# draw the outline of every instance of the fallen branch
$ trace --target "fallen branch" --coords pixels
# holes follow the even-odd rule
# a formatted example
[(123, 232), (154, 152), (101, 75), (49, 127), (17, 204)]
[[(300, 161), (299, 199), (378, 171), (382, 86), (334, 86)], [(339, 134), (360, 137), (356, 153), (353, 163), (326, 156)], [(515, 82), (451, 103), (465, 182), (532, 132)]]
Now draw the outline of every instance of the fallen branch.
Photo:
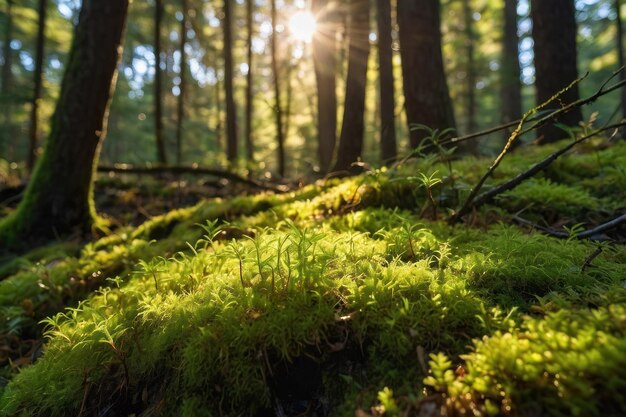
[(546, 169), (551, 163), (577, 145), (605, 131), (619, 128), (626, 125), (626, 121), (598, 129), (593, 132), (570, 143), (552, 154), (526, 171), (486, 192), (481, 194), (477, 197), (466, 207), (458, 212), (459, 218), (467, 213), (470, 209), (479, 207), (493, 200), (496, 196), (513, 189), (525, 180), (535, 175), (541, 171)]
[(281, 192), (285, 192), (289, 191), (289, 187), (281, 185), (276, 185), (258, 181), (240, 176), (240, 175), (227, 171), (215, 169), (189, 166), (142, 167), (128, 166), (130, 165), (125, 165), (103, 166), (98, 167), (98, 172), (110, 172), (124, 174), (146, 174), (150, 175), (167, 174), (175, 174), (208, 175), (251, 186), (267, 191)]
[[(589, 230), (577, 233), (573, 237), (580, 239), (588, 239), (596, 241), (600, 241), (613, 240), (606, 237), (600, 236), (600, 234), (615, 228), (626, 222), (626, 214), (622, 214), (614, 219)], [(572, 237), (569, 233), (541, 226), (515, 215), (511, 218), (519, 223), (526, 225), (543, 232), (553, 237), (564, 239)]]
[(513, 144), (523, 132), (522, 131), (525, 121), (552, 102), (556, 100), (575, 85), (580, 82), (583, 78), (579, 78), (538, 106), (526, 112), (519, 123), (517, 127), (511, 134), (499, 155), (496, 158), (485, 174), (480, 178), (478, 182), (473, 188), (460, 210), (454, 213), (448, 220), (449, 224), (454, 224), (473, 207), (474, 201), (485, 182), (490, 177), (500, 164), (511, 148)]

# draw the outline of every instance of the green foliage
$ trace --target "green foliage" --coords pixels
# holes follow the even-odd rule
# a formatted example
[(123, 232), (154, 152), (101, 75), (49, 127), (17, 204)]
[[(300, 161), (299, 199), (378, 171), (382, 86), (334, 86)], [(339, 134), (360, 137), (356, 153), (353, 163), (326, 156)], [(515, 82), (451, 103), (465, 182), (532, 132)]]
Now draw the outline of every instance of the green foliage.
[[(477, 227), (451, 227), (422, 211), (434, 200), (441, 215), (450, 205), (451, 174), (470, 182), (482, 161), (457, 160), (451, 172), (434, 157), (344, 180), (330, 180), (292, 193), (211, 200), (152, 219), (139, 227), (122, 229), (79, 250), (61, 247), (29, 254), (6, 270), (10, 276), (0, 283), (0, 341), (46, 335), (44, 354), (33, 366), (3, 364), (2, 377), (12, 380), (0, 393), (0, 415), (64, 415), (95, 414), (106, 409), (122, 415), (128, 406), (147, 414), (194, 415), (199, 408), (209, 415), (251, 415), (275, 406), (280, 369), (309, 357), (322, 374), (322, 393), (334, 415), (354, 415), (354, 410), (371, 407), (373, 415), (398, 415), (424, 407), (488, 414), (520, 414), (539, 409), (545, 415), (619, 415), (625, 407), (619, 395), (626, 380), (621, 352), (624, 348), (626, 249), (606, 244), (588, 268), (581, 268), (597, 244), (525, 233), (504, 222), (489, 226), (480, 218), (507, 220), (506, 211), (477, 213)], [(560, 184), (552, 174), (517, 191), (517, 198), (529, 200), (561, 186), (569, 200), (569, 217), (581, 210), (598, 210), (603, 199), (584, 185), (576, 189), (568, 177)], [(590, 149), (587, 154), (610, 162), (621, 157), (619, 151)], [(506, 172), (529, 162), (527, 154), (505, 161)], [(592, 164), (590, 182), (607, 173)]]

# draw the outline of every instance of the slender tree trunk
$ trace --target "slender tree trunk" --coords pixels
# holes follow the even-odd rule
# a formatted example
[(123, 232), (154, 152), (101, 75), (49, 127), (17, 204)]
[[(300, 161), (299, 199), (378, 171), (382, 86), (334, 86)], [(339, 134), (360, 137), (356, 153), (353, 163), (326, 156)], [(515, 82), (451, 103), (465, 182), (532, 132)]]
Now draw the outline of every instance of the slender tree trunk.
[(178, 166), (182, 163), (183, 124), (184, 120), (184, 103), (186, 91), (186, 78), (187, 62), (185, 48), (187, 41), (187, 29), (188, 11), (187, 0), (181, 0), (182, 12), (183, 13), (180, 30), (181, 36), (180, 53), (181, 57), (179, 78), (180, 76), (179, 93), (177, 107), (176, 145), (176, 160)]
[(47, 239), (77, 233), (86, 234), (90, 232), (96, 217), (93, 201), (93, 174), (98, 158), (101, 145), (106, 133), (108, 108), (115, 84), (117, 66), (120, 58), (123, 35), (129, 0), (84, 0), (75, 32), (55, 112), (51, 122), (51, 132), (46, 143), (45, 151), (39, 160), (24, 196), (17, 210), (0, 223), (0, 240), (8, 247), (25, 247), (29, 241)]
[[(475, 93), (477, 74), (476, 76), (475, 55), (475, 45), (476, 39), (473, 20), (473, 13), (471, 5), (471, 0), (463, 0), (464, 25), (466, 42), (467, 88), (467, 101), (466, 105), (467, 115), (467, 132), (471, 133), (476, 131), (476, 106)], [(471, 142), (475, 145), (476, 141)]]
[(229, 162), (234, 163), (238, 156), (237, 118), (236, 109), (234, 98), (233, 76), (233, 59), (232, 52), (233, 48), (232, 33), (232, 13), (231, 6), (235, 3), (230, 0), (224, 0), (224, 19), (223, 23), (224, 37), (224, 56), (225, 76), (224, 80), (225, 86), (226, 112), (227, 148), (227, 158)]
[[(577, 64), (576, 25), (574, 0), (531, 0), (531, 15), (533, 23), (533, 30), (536, 80), (535, 85), (538, 104), (545, 102), (556, 93), (578, 78)], [(538, 129), (538, 136), (540, 143), (552, 142), (568, 136), (562, 129), (550, 124)], [(574, 85), (555, 102), (546, 108), (558, 108), (560, 103), (569, 103), (579, 99), (579, 90), (578, 85)], [(570, 126), (576, 126), (582, 119), (582, 112), (579, 107), (560, 117), (558, 122)]]
[(392, 53), (392, 45), (391, 30), (392, 26), (391, 11), (391, 4), (390, 0), (377, 0), (378, 53), (379, 57), (379, 74), (380, 72), (379, 84), (380, 106), (379, 105), (381, 128), (380, 134), (381, 152), (381, 156), (383, 163), (388, 164), (393, 163), (397, 156), (397, 152), (395, 122), (395, 92), (393, 72)]
[(246, 85), (246, 103), (245, 122), (246, 130), (245, 134), (246, 148), (246, 156), (249, 163), (254, 162), (254, 152), (252, 136), (253, 101), (253, 54), (252, 43), (254, 31), (253, 26), (254, 0), (247, 0), (246, 7), (247, 42), (247, 55), (248, 71), (246, 76), (247, 80)]
[(414, 124), (420, 124), (435, 129), (455, 128), (455, 121), (444, 69), (441, 45), (440, 16), (440, 5), (439, 0), (398, 0), (398, 7), (397, 11), (402, 62), (403, 84), (408, 125), (410, 130), (410, 143), (412, 148), (416, 148), (427, 135), (425, 131), (412, 129)]
[[(623, 67), (626, 65), (624, 53), (623, 32), (623, 24), (621, 16), (621, 0), (614, 0), (614, 6), (616, 13), (617, 40), (616, 42), (619, 66), (622, 70), (620, 74), (620, 80), (626, 80), (626, 68)], [(626, 120), (626, 87), (621, 88), (621, 97), (622, 117)], [(626, 129), (622, 129), (623, 132), (626, 132)]]
[(27, 158), (26, 157), (27, 168), (30, 174), (32, 172), (36, 158), (39, 129), (38, 121), (39, 113), (39, 106), (42, 95), (43, 69), (45, 38), (47, 0), (39, 0), (38, 7), (38, 25), (36, 45), (36, 51), (34, 77), (34, 92), (31, 107), (29, 134), (29, 142)]
[(349, 50), (348, 55), (348, 72), (346, 82), (346, 88), (344, 112), (337, 161), (334, 170), (339, 171), (351, 170), (352, 164), (358, 161), (362, 154), (364, 135), (364, 119), (367, 73), (367, 68), (369, 52), (369, 35), (370, 5), (369, 0), (350, 0), (350, 12), (351, 20), (348, 27)]
[[(517, 6), (518, 0), (505, 0), (504, 5), (504, 18), (503, 57), (501, 69), (501, 122), (505, 124), (521, 118), (522, 114), (521, 75), (519, 59), (519, 47)], [(511, 132), (508, 130), (504, 132), (506, 141)], [(519, 140), (513, 143), (518, 144)]]
[(291, 45), (286, 45), (287, 55), (285, 62), (286, 71), (285, 76), (286, 87), (285, 98), (284, 123), (284, 131), (283, 136), (284, 140), (288, 140), (291, 126), (293, 90), (292, 77), (294, 68), (294, 64), (291, 60), (292, 53), (293, 53)]
[(283, 122), (282, 117), (281, 91), (280, 86), (278, 62), (277, 39), (276, 35), (277, 15), (276, 0), (271, 0), (271, 21), (273, 30), (272, 32), (270, 48), (271, 48), (271, 62), (274, 81), (274, 91), (275, 99), (274, 110), (276, 127), (277, 143), (278, 144), (277, 149), (278, 171), (279, 176), (284, 177), (285, 173), (285, 161), (284, 138)]
[(334, 17), (335, 11), (329, 7), (329, 0), (312, 0), (312, 11), (317, 19), (317, 30), (314, 34), (312, 43), (314, 64), (317, 88), (317, 108), (318, 154), (321, 173), (326, 173), (330, 169), (337, 140), (337, 107), (336, 84), (336, 22)]
[(157, 161), (161, 164), (167, 164), (167, 160), (163, 133), (162, 88), (162, 67), (161, 29), (162, 25), (164, 8), (162, 0), (155, 0), (154, 42), (155, 64), (154, 95), (155, 117), (155, 133), (157, 156)]
[(7, 150), (12, 138), (12, 98), (11, 94), (12, 74), (12, 69), (13, 55), (11, 47), (11, 43), (13, 35), (13, 0), (7, 0), (5, 15), (6, 20), (5, 24), (3, 54), (4, 61), (2, 71), (2, 85), (1, 96), (3, 111), (4, 125), (1, 133), (0, 142), (0, 158), (9, 158)]
[(218, 150), (220, 151), (224, 148), (223, 143), (223, 129), (222, 110), (221, 87), (220, 82), (218, 77), (215, 86), (216, 112), (216, 123), (215, 127), (216, 135), (216, 142)]

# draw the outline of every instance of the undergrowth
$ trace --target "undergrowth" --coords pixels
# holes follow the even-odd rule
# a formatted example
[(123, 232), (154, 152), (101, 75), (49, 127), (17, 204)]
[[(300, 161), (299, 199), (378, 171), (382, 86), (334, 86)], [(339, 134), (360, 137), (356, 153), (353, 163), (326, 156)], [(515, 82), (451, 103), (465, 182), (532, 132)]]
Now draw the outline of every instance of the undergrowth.
[[(83, 247), (55, 245), (4, 264), (0, 271), (0, 348), (1, 377), (10, 383), (0, 383), (0, 415), (275, 415), (280, 411), (287, 415), (370, 415), (465, 415), (619, 415), (625, 412), (626, 365), (622, 353), (626, 347), (626, 250), (623, 246), (554, 238), (518, 229), (509, 216), (549, 212), (549, 225), (573, 225), (611, 216), (625, 207), (623, 191), (614, 185), (625, 178), (621, 166), (626, 145), (617, 144), (607, 149), (588, 148), (583, 154), (565, 158), (554, 168), (473, 215), (473, 227), (447, 225), (441, 221), (467, 194), (484, 162), (475, 160), (443, 161), (430, 158), (344, 180), (332, 180), (283, 195), (264, 194), (226, 200), (214, 199), (158, 217), (137, 228), (125, 228)], [(545, 148), (506, 160), (493, 183), (509, 178), (551, 149)], [(45, 334), (43, 357), (38, 340)], [(589, 262), (599, 245), (602, 252)]]

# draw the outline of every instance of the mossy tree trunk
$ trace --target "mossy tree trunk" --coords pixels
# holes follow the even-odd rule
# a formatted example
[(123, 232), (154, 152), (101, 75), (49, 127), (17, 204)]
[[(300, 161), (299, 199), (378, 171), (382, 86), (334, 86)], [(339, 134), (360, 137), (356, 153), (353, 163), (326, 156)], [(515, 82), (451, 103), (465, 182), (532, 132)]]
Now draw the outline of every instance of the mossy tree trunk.
[[(455, 121), (444, 69), (441, 45), (440, 16), (440, 0), (398, 0), (397, 9), (403, 80), (407, 119), (410, 130), (416, 123), (435, 129), (455, 128)], [(410, 143), (412, 148), (416, 148), (428, 133), (421, 130), (411, 130)]]
[[(536, 78), (535, 86), (537, 104), (543, 103), (578, 78), (577, 57), (575, 9), (574, 0), (531, 0), (531, 15), (533, 23), (532, 33), (534, 41), (535, 66)], [(548, 124), (538, 130), (538, 137), (541, 143), (548, 143), (567, 137), (567, 133), (552, 124)], [(557, 100), (549, 105), (546, 109), (554, 109), (559, 107), (561, 103), (570, 103), (579, 99), (579, 90), (578, 85), (574, 85)], [(570, 126), (577, 126), (582, 119), (581, 107), (577, 107), (560, 118), (557, 122)]]
[(339, 171), (351, 170), (351, 165), (361, 157), (364, 137), (364, 118), (368, 60), (369, 54), (369, 37), (370, 5), (369, 0), (350, 0), (350, 21), (348, 25), (348, 40), (349, 44), (348, 57), (348, 71), (346, 81), (346, 87), (344, 111), (340, 140), (336, 164), (334, 170)]
[(312, 42), (317, 91), (317, 111), (318, 155), (320, 166), (320, 172), (324, 174), (330, 169), (337, 141), (337, 108), (336, 75), (337, 62), (336, 57), (337, 48), (336, 43), (337, 26), (336, 7), (331, 5), (328, 0), (312, 0), (312, 10), (317, 20), (317, 29), (313, 36)]
[(18, 248), (31, 242), (76, 234), (84, 235), (92, 230), (96, 217), (93, 201), (92, 179), (102, 141), (105, 136), (109, 102), (115, 85), (116, 71), (121, 52), (122, 39), (128, 7), (128, 0), (84, 0), (69, 56), (60, 94), (51, 124), (51, 130), (44, 153), (38, 162), (23, 199), (16, 211), (0, 223), (0, 240), (7, 248)]

